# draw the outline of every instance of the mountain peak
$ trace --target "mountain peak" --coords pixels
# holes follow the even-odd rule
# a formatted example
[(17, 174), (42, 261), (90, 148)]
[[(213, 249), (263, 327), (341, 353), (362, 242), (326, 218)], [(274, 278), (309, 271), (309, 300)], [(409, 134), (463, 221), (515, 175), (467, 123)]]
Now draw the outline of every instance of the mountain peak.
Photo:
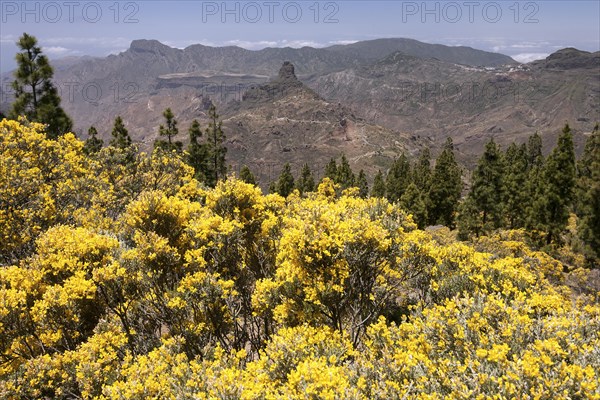
[(550, 58), (554, 56), (555, 57), (561, 54), (573, 55), (590, 54), (590, 52), (577, 49), (578, 48), (570, 47), (566, 47), (568, 48), (563, 48), (556, 51), (555, 53), (551, 54), (549, 58)]
[(295, 74), (295, 67), (291, 62), (285, 61), (279, 71), (278, 77), (267, 83), (257, 86), (252, 87), (244, 94), (242, 99), (247, 106), (252, 107), (261, 104), (272, 102), (292, 94), (298, 94), (303, 93), (307, 94), (312, 98), (318, 98), (318, 95), (300, 81)]
[(532, 65), (541, 66), (547, 69), (551, 69), (566, 70), (579, 68), (590, 69), (596, 69), (600, 67), (600, 52), (591, 53), (586, 51), (579, 50), (575, 48), (570, 47), (568, 48), (561, 49), (551, 54), (544, 60), (533, 61)]
[(279, 73), (278, 77), (280, 81), (288, 81), (292, 80), (296, 81), (298, 79), (296, 78), (294, 65), (289, 61), (285, 61), (279, 71)]
[(139, 39), (131, 41), (130, 49), (131, 51), (144, 52), (150, 52), (154, 53), (165, 52), (175, 50), (170, 47), (156, 40)]

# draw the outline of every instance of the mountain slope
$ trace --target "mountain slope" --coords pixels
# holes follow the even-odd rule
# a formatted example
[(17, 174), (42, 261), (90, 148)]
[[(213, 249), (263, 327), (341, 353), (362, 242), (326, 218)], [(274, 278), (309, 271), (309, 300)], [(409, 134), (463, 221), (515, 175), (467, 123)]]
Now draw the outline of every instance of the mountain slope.
[(395, 52), (401, 52), (405, 54), (421, 58), (432, 58), (451, 63), (475, 66), (499, 66), (507, 64), (518, 64), (515, 60), (505, 55), (497, 53), (493, 53), (462, 46), (448, 46), (437, 44), (430, 44), (411, 39), (401, 38), (387, 38), (356, 42), (352, 44), (331, 46), (326, 49), (355, 58), (363, 58), (367, 60), (374, 61), (385, 57)]
[(296, 78), (293, 64), (285, 62), (277, 78), (268, 83), (254, 87), (246, 92), (242, 101), (230, 105), (225, 111), (228, 116), (224, 121), (230, 160), (234, 160), (234, 169), (247, 165), (255, 172), (263, 183), (274, 180), (281, 171), (281, 166), (286, 162), (291, 164), (293, 172), (298, 173), (304, 163), (308, 163), (315, 174), (320, 177), (330, 157), (338, 157), (344, 152), (357, 172), (361, 168), (373, 176), (379, 168), (386, 168), (399, 152), (415, 149), (419, 144), (411, 142), (409, 135), (401, 134), (367, 122), (359, 118), (349, 109), (339, 103), (328, 103)]
[(476, 68), (429, 59), (423, 59), (397, 52), (369, 65), (334, 72), (311, 78), (308, 84), (329, 101), (342, 101), (364, 118), (394, 130), (411, 132), (417, 136), (426, 137), (441, 145), (445, 137), (451, 136), (465, 160), (472, 160), (476, 154), (480, 154), (490, 136), (505, 145), (513, 141), (523, 141), (537, 130), (546, 138), (544, 143), (547, 149), (552, 146), (561, 127), (567, 120), (578, 134), (575, 140), (580, 149), (583, 144), (582, 132), (589, 133), (600, 116), (600, 64), (598, 54), (567, 50), (552, 54), (545, 60), (525, 65), (490, 68)]

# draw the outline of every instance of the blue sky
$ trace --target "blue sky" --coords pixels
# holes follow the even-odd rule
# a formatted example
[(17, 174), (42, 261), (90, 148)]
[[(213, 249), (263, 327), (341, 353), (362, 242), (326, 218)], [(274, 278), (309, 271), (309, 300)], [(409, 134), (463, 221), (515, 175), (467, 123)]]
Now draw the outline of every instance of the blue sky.
[(507, 54), (522, 62), (544, 57), (560, 48), (573, 47), (590, 51), (600, 51), (600, 1), (469, 1), (278, 1), (70, 1), (0, 1), (0, 73), (15, 68), (14, 55), (17, 49), (14, 43), (23, 32), (35, 35), (44, 51), (51, 59), (81, 55), (104, 56), (125, 51), (133, 39), (156, 39), (171, 46), (181, 48), (197, 43), (215, 46), (236, 45), (249, 49), (290, 46), (295, 47), (309, 46), (318, 47), (384, 37), (407, 37), (431, 43), (468, 46)]

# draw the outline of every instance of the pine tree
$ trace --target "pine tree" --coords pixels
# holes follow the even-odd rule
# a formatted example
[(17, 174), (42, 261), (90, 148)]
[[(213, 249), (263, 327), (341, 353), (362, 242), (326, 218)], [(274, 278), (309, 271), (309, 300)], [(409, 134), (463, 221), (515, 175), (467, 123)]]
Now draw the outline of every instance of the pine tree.
[(587, 140), (584, 153), (578, 164), (577, 203), (576, 211), (579, 218), (578, 229), (578, 235), (584, 245), (583, 252), (593, 268), (600, 264), (600, 133), (598, 124), (597, 123), (591, 135)]
[(529, 171), (526, 188), (529, 198), (526, 211), (526, 222), (525, 227), (531, 231), (544, 231), (548, 222), (546, 213), (545, 212), (546, 206), (544, 170), (544, 165), (540, 166), (535, 166)]
[(585, 178), (591, 178), (596, 170), (596, 164), (599, 160), (600, 154), (600, 125), (597, 123), (593, 129), (591, 135), (586, 140), (584, 151), (581, 158), (577, 164), (577, 174), (578, 178), (584, 177)]
[(542, 139), (540, 135), (535, 131), (534, 135), (530, 136), (528, 140), (527, 149), (527, 156), (528, 168), (531, 169), (535, 166), (541, 167), (544, 161), (542, 153)]
[(239, 176), (242, 181), (249, 184), (256, 185), (256, 180), (254, 176), (250, 170), (248, 166), (244, 165), (240, 171), (240, 176)]
[(47, 94), (40, 99), (37, 115), (37, 119), (46, 125), (46, 133), (49, 138), (57, 139), (59, 136), (72, 130), (72, 120), (60, 106), (61, 100), (56, 89), (51, 82), (46, 82), (44, 85), (44, 92)]
[(371, 196), (374, 197), (381, 198), (385, 197), (386, 193), (386, 187), (382, 171), (378, 169), (378, 172), (375, 177), (374, 180), (373, 187), (371, 191)]
[(567, 123), (558, 139), (558, 143), (545, 163), (542, 174), (541, 197), (536, 200), (534, 212), (534, 228), (546, 232), (546, 244), (560, 241), (560, 235), (566, 227), (569, 216), (569, 210), (572, 205), (576, 174), (574, 146), (570, 128)]
[(429, 198), (429, 192), (432, 178), (431, 163), (431, 156), (429, 148), (425, 148), (420, 151), (417, 162), (412, 170), (412, 181), (423, 194), (423, 198), (426, 208), (426, 213), (428, 216), (431, 208), (431, 202)]
[(225, 136), (222, 130), (222, 124), (216, 111), (216, 107), (212, 103), (208, 115), (210, 120), (208, 128), (206, 129), (207, 143), (207, 159), (208, 157), (207, 171), (205, 172), (207, 185), (214, 188), (219, 180), (225, 177), (227, 171), (226, 162), (226, 155), (227, 149), (224, 145)]
[(355, 176), (353, 172), (345, 155), (343, 154), (340, 161), (340, 165), (337, 167), (336, 176), (334, 182), (340, 185), (340, 189), (343, 190), (355, 186)]
[(276, 192), (282, 196), (287, 197), (294, 189), (294, 178), (291, 172), (291, 168), (289, 163), (286, 163), (284, 166), (282, 171), (276, 184)]
[(492, 138), (486, 145), (485, 150), (478, 162), (478, 164), (473, 174), (473, 180), (471, 189), (469, 195), (471, 197), (481, 219), (481, 225), (485, 234), (501, 226), (502, 219), (503, 181), (504, 169), (501, 151)]
[(121, 117), (117, 116), (115, 120), (112, 132), (111, 131), (112, 138), (108, 144), (117, 151), (112, 154), (118, 155), (116, 163), (117, 162), (129, 168), (133, 167), (136, 159), (137, 147), (133, 145), (132, 141)]
[(110, 144), (112, 146), (121, 149), (125, 149), (132, 145), (132, 141), (127, 129), (125, 128), (124, 123), (121, 117), (117, 116), (114, 122), (113, 129), (111, 133), (112, 137)]
[(104, 142), (97, 137), (98, 133), (95, 127), (91, 126), (88, 130), (88, 137), (84, 144), (83, 150), (86, 155), (94, 154), (101, 150), (103, 146)]
[(505, 222), (508, 228), (515, 229), (524, 227), (526, 222), (526, 216), (525, 212), (528, 208), (528, 204), (530, 199), (528, 195), (527, 186), (528, 173), (527, 168), (527, 149), (525, 144), (518, 146), (513, 142), (508, 148), (505, 154), (505, 172), (503, 190), (503, 199)]
[(173, 141), (173, 137), (175, 137), (178, 133), (177, 122), (171, 109), (167, 108), (163, 113), (163, 116), (165, 119), (166, 126), (161, 124), (159, 127), (159, 137), (167, 137), (167, 140), (157, 139), (154, 143), (154, 148), (160, 148), (166, 151), (173, 151), (182, 152), (182, 142), (178, 141)]
[(369, 189), (367, 180), (365, 172), (361, 169), (357, 178), (356, 183), (357, 188), (358, 186), (359, 192), (359, 196), (362, 198), (367, 198), (369, 193)]
[(269, 194), (273, 194), (277, 193), (277, 182), (275, 181), (271, 181), (269, 185), (268, 192)]
[(543, 224), (540, 218), (544, 218), (540, 211), (544, 208), (544, 181), (542, 176), (545, 162), (542, 152), (542, 140), (537, 132), (529, 138), (527, 144), (527, 179), (525, 189), (528, 199), (525, 211), (525, 227), (530, 230), (538, 230)]
[(403, 208), (413, 216), (413, 220), (421, 230), (427, 225), (427, 207), (425, 199), (425, 195), (422, 190), (419, 189), (415, 183), (410, 183), (400, 199), (400, 206)]
[(15, 99), (9, 116), (14, 120), (20, 115), (25, 115), (29, 120), (46, 124), (46, 133), (48, 137), (54, 139), (72, 129), (72, 121), (60, 106), (61, 99), (56, 88), (52, 82), (53, 70), (46, 56), (42, 54), (41, 48), (37, 46), (37, 39), (33, 36), (23, 33), (16, 45), (22, 50), (16, 56), (18, 67), (15, 73), (15, 80), (12, 84), (15, 94)]
[(448, 138), (442, 152), (437, 158), (431, 181), (431, 185), (429, 193), (429, 198), (431, 205), (428, 215), (430, 224), (442, 224), (454, 229), (454, 216), (461, 194), (462, 188), (461, 171), (455, 159), (452, 139)]
[(300, 175), (300, 177), (296, 183), (296, 187), (299, 191), (302, 194), (314, 191), (315, 187), (315, 183), (314, 178), (310, 169), (309, 164), (305, 163), (302, 168)]
[(328, 164), (326, 165), (323, 178), (324, 178), (326, 177), (330, 179), (334, 182), (336, 182), (338, 173), (338, 169), (337, 164), (335, 158), (331, 158)]
[(399, 157), (395, 159), (386, 177), (386, 196), (390, 202), (398, 202), (408, 186), (411, 182), (410, 163), (403, 152)]
[(427, 193), (429, 189), (431, 181), (431, 163), (430, 159), (431, 157), (429, 148), (426, 148), (420, 151), (419, 158), (413, 170), (412, 176), (412, 180), (415, 184), (422, 192)]
[(188, 133), (190, 142), (187, 149), (187, 157), (186, 155), (187, 163), (195, 170), (194, 177), (199, 181), (205, 181), (206, 177), (207, 165), (208, 160), (207, 153), (207, 144), (198, 142), (202, 136), (202, 132), (200, 127), (200, 123), (194, 119), (188, 131)]

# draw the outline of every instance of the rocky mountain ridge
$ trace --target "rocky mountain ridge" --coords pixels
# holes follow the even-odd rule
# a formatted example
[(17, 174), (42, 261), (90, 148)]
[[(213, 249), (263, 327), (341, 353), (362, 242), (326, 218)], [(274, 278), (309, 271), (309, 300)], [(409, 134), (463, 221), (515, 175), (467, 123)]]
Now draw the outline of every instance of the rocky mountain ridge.
[[(224, 121), (232, 165), (264, 160), (278, 169), (287, 161), (324, 165), (330, 157), (346, 152), (354, 166), (368, 169), (385, 168), (400, 151), (415, 153), (421, 146), (430, 146), (435, 151), (449, 135), (454, 138), (460, 160), (470, 166), (490, 136), (504, 145), (512, 141), (523, 141), (536, 130), (543, 135), (546, 148), (550, 148), (563, 124), (568, 121), (574, 130), (578, 147), (600, 116), (600, 55), (569, 48), (558, 51), (546, 59), (527, 64), (519, 64), (507, 56), (466, 48), (427, 44), (408, 39), (379, 39), (323, 49), (274, 48), (252, 51), (236, 47), (217, 48), (198, 44), (177, 50), (153, 40), (137, 40), (123, 53), (102, 58), (86, 58), (63, 63), (56, 69), (55, 80), (60, 90), (64, 108), (74, 119), (76, 132), (84, 137), (89, 125), (96, 126), (102, 138), (108, 142), (114, 117), (121, 114), (133, 138), (146, 150), (150, 149), (162, 122), (162, 111), (170, 106), (179, 122), (182, 140), (191, 121), (196, 118), (206, 125), (206, 111), (213, 102)], [(2, 111), (10, 105), (10, 94), (3, 93)], [(4, 75), (1, 88), (8, 88), (13, 76)]]

